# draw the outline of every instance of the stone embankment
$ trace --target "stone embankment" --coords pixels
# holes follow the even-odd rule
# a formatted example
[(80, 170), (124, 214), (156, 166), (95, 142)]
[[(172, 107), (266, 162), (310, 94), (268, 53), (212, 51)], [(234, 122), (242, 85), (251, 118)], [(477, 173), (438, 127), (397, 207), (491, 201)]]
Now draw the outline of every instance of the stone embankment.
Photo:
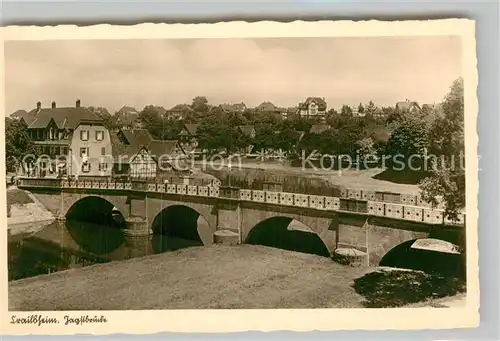
[(54, 216), (42, 203), (38, 201), (34, 195), (27, 191), (21, 190), (15, 187), (9, 187), (7, 190), (7, 228), (9, 237), (13, 236), (29, 234), (38, 231), (55, 220)]

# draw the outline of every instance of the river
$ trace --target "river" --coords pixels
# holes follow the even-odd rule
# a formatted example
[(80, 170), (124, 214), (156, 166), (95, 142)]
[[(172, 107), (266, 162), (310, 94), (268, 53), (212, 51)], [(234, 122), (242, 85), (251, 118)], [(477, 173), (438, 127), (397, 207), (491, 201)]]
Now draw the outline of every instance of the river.
[(28, 236), (9, 236), (8, 245), (8, 265), (9, 281), (51, 273), (95, 264), (122, 260), (171, 251), (191, 246), (199, 246), (203, 244), (198, 240), (189, 240), (157, 233), (147, 237), (125, 237), (120, 224), (100, 224), (74, 220), (63, 222), (54, 222), (35, 233)]

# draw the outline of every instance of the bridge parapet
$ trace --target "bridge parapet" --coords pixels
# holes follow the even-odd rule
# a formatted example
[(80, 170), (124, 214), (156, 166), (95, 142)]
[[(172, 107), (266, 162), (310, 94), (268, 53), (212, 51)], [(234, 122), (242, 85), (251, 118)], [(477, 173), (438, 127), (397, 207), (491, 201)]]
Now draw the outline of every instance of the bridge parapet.
[(321, 210), (362, 214), (419, 222), (437, 225), (441, 224), (450, 225), (464, 225), (466, 215), (460, 214), (458, 220), (454, 222), (444, 216), (443, 208), (433, 208), (422, 204), (422, 200), (417, 196), (402, 194), (344, 189), (339, 197), (335, 197), (295, 193), (282, 192), (208, 186), (199, 186), (180, 184), (148, 183), (115, 182), (109, 181), (95, 182), (73, 181), (54, 179), (19, 179), (19, 186), (27, 188), (72, 188), (89, 189), (126, 190), (175, 194), (189, 196), (197, 196), (217, 198), (223, 198), (241, 201), (263, 203), (275, 205), (291, 206)]

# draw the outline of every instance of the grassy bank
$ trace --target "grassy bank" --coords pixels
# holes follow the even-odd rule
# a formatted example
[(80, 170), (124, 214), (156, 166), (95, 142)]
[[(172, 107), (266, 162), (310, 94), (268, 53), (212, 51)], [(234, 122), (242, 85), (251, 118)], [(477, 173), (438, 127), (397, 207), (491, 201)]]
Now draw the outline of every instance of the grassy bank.
[[(152, 309), (283, 308), (352, 308), (369, 306), (370, 298), (378, 296), (377, 290), (390, 288), (381, 281), (388, 281), (394, 285), (395, 281), (367, 275), (366, 270), (336, 264), (329, 258), (254, 245), (194, 247), (157, 255), (103, 264), (15, 281), (9, 283), (9, 310), (99, 310)], [(387, 298), (391, 294), (384, 294), (386, 306), (399, 306), (402, 300), (399, 296), (396, 305)], [(356, 287), (358, 278), (363, 278), (361, 289)], [(453, 290), (440, 290), (441, 294)], [(407, 303), (416, 301), (410, 297)], [(399, 276), (398, 281), (406, 279)], [(417, 293), (420, 300), (423, 296)]]

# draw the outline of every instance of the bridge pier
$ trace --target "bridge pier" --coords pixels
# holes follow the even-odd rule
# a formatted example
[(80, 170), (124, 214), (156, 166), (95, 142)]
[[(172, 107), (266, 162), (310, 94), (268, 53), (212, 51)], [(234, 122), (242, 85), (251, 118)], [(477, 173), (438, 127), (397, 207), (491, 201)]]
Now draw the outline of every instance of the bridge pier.
[(126, 227), (123, 233), (127, 236), (136, 237), (148, 236), (153, 234), (152, 230), (147, 219), (140, 217), (130, 217), (126, 219)]
[(154, 254), (152, 245), (152, 241), (153, 235), (141, 235), (143, 236), (133, 235), (135, 236), (128, 235), (125, 239), (125, 243), (127, 251), (127, 256), (130, 258), (143, 257), (149, 255)]
[(241, 208), (239, 204), (228, 202), (222, 202), (222, 201), (217, 204), (217, 225), (213, 237), (216, 244), (236, 245), (242, 243), (241, 234)]

